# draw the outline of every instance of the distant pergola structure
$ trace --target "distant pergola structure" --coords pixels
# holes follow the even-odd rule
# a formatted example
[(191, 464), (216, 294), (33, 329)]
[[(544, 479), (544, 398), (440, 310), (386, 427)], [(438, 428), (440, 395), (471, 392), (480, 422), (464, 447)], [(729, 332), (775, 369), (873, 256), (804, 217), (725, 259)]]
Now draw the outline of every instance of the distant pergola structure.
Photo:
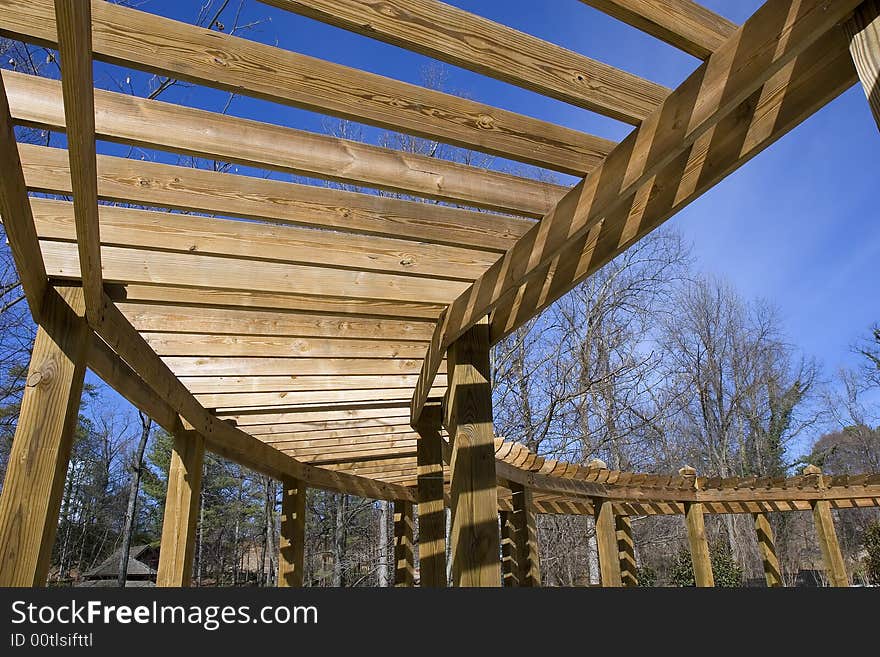
[[(713, 585), (703, 513), (753, 513), (769, 586), (782, 584), (767, 513), (811, 509), (831, 583), (848, 584), (830, 510), (880, 505), (880, 475), (828, 477), (809, 467), (801, 477), (705, 479), (686, 467), (676, 476), (637, 474), (547, 460), (493, 435), (489, 348), (860, 79), (880, 124), (880, 2), (873, 0), (770, 0), (740, 27), (687, 0), (582, 0), (703, 60), (679, 87), (672, 90), (435, 0), (268, 0), (275, 6), (375, 38), (631, 124), (631, 135), (617, 143), (487, 105), (98, 0), (0, 0), (0, 35), (60, 50), (61, 82), (4, 70), (0, 98), (0, 210), (26, 299), (38, 329), (0, 505), (0, 585), (43, 585), (47, 574), (86, 367), (175, 436), (163, 528), (158, 585), (189, 584), (203, 455), (205, 448), (283, 482), (279, 585), (302, 584), (305, 490), (312, 487), (395, 502), (398, 584), (413, 585), (413, 507), (418, 507), (421, 586), (446, 585), (445, 507), (451, 508), (450, 548), (455, 586), (539, 585), (535, 513), (591, 514), (595, 516), (603, 585), (636, 584), (630, 515), (679, 514), (685, 516), (697, 585)], [(438, 159), (93, 88), (93, 59), (391, 129), (582, 177), (573, 189)], [(96, 154), (96, 139), (297, 174), (445, 202), (435, 204)], [(16, 143), (15, 124), (66, 132), (68, 149)], [(98, 204), (109, 200), (156, 210)], [(72, 194), (73, 203), (44, 197)]]

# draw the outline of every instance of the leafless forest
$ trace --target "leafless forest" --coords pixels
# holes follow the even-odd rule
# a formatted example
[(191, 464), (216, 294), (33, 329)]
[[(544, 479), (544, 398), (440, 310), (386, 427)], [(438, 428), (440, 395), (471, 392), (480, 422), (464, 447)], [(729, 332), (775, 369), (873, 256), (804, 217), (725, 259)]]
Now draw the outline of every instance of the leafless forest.
[[(757, 476), (795, 474), (809, 462), (832, 474), (880, 472), (880, 326), (853, 326), (839, 341), (853, 350), (853, 368), (834, 372), (791, 344), (772, 302), (745, 297), (725, 281), (703, 273), (674, 226), (649, 236), (557, 302), (543, 315), (496, 346), (493, 355), (496, 435), (522, 442), (541, 455), (583, 463), (599, 457), (614, 469), (670, 474), (687, 464), (706, 476)], [(157, 543), (160, 534), (171, 439), (89, 376), (63, 497), (50, 583), (70, 584), (124, 544)], [(275, 585), (279, 523), (279, 484), (218, 457), (206, 454), (193, 580), (196, 585)], [(388, 586), (391, 569), (391, 511), (385, 503), (312, 490), (308, 502), (305, 582), (311, 586)], [(5, 470), (35, 331), (3, 235), (0, 267), (0, 476)], [(591, 519), (572, 516), (539, 516), (542, 579), (545, 586), (583, 586), (599, 583), (598, 563)], [(641, 585), (689, 585), (691, 576), (682, 518), (657, 516), (633, 519)], [(763, 572), (750, 516), (708, 516), (716, 582), (732, 586), (761, 582)], [(880, 584), (880, 510), (854, 509), (836, 514), (838, 532), (853, 582)], [(822, 575), (822, 565), (809, 512), (771, 515), (784, 577), (789, 586)], [(484, 166), (495, 166), (487, 156), (397, 134), (369, 135), (359, 125), (328, 120), (324, 130), (349, 139), (375, 140), (386, 146)], [(95, 82), (114, 90), (154, 98), (187, 92), (185, 83), (106, 67)], [(0, 39), (1, 66), (56, 78), (60, 75), (54, 52)], [(212, 29), (241, 34), (257, 26), (240, 20), (240, 2), (207, 0), (192, 21)], [(24, 140), (58, 146), (64, 136), (22, 127)], [(181, 157), (176, 163), (217, 170), (229, 169), (229, 163)], [(444, 89), (446, 81), (442, 67), (424, 71), (424, 85)], [(128, 157), (154, 159), (160, 155), (132, 147)], [(216, 111), (235, 107), (236, 97), (228, 94)], [(543, 175), (518, 168), (519, 175)]]

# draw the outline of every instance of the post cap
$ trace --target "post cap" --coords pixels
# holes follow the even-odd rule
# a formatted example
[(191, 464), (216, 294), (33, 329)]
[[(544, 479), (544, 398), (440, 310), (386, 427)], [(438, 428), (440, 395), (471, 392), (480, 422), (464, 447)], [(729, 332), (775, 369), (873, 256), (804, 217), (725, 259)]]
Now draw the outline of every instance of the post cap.
[(696, 477), (696, 469), (690, 466), (683, 466), (679, 471), (679, 475), (683, 477)]
[(607, 465), (602, 459), (595, 458), (588, 462), (588, 467), (602, 469), (607, 469)]
[(813, 464), (809, 464), (804, 468), (803, 473), (805, 475), (818, 475), (822, 474), (822, 470), (817, 466)]

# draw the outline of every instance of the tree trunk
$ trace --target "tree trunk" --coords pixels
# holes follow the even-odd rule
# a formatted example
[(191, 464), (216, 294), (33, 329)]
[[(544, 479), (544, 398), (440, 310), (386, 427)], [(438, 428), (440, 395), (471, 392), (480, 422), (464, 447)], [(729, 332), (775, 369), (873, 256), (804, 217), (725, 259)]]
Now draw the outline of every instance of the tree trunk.
[(118, 580), (118, 586), (125, 587), (127, 578), (127, 569), (129, 561), (129, 554), (135, 522), (136, 507), (145, 450), (152, 426), (152, 419), (139, 412), (142, 427), (142, 431), (133, 463), (128, 502), (123, 531)]
[(378, 587), (383, 588), (388, 587), (389, 583), (388, 570), (388, 509), (389, 503), (386, 501), (380, 501), (379, 506), (379, 530), (378, 534), (379, 548), (378, 554), (379, 560), (377, 582)]

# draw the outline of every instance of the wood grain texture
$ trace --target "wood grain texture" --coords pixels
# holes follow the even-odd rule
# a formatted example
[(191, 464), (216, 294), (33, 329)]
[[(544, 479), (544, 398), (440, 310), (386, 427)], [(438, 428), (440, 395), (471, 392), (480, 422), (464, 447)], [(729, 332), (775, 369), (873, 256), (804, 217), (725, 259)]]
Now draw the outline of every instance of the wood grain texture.
[(500, 586), (499, 540), (491, 392), (489, 363), (488, 323), (484, 321), (474, 326), (452, 345), (449, 352), (449, 387), (446, 427), (452, 441), (450, 506), (452, 517), (450, 536), (453, 586), (474, 587)]
[[(838, 587), (849, 587), (850, 583), (845, 563), (837, 536), (830, 504), (827, 500), (818, 500), (812, 503), (813, 516), (815, 525), (817, 538), (825, 565), (827, 577), (831, 586)], [(823, 490), (826, 486), (825, 478), (818, 467), (809, 464), (804, 470), (804, 474), (814, 480), (817, 487)]]
[(414, 528), (413, 509), (413, 503), (404, 501), (394, 501), (394, 546), (395, 570), (394, 583), (395, 587), (414, 587), (415, 570), (413, 548), (413, 532)]
[(11, 448), (0, 501), (0, 586), (28, 587), (46, 585), (72, 443), (79, 416), (80, 399), (86, 366), (86, 352), (90, 334), (83, 318), (85, 310), (82, 289), (63, 287), (58, 289), (49, 289), (41, 313), (42, 325), (38, 328), (29, 366), (14, 439)]
[(635, 545), (631, 518), (626, 515), (622, 515), (615, 513), (616, 536), (622, 585), (625, 587), (638, 587), (638, 582), (637, 567), (635, 555)]
[(866, 0), (854, 13), (853, 17), (844, 23), (844, 29), (850, 41), (850, 52), (869, 103), (870, 109), (880, 130), (880, 0)]
[[(702, 502), (688, 502), (684, 504), (685, 520), (696, 587), (714, 587), (714, 579), (705, 525)], [(700, 489), (694, 468), (686, 467), (679, 471), (680, 475), (691, 480), (694, 490)]]
[[(238, 392), (293, 392), (358, 390), (403, 388), (411, 390), (417, 378), (413, 375), (350, 376), (300, 375), (288, 375), (252, 376), (180, 377), (185, 386), (195, 394)], [(446, 386), (446, 376), (440, 375), (437, 380), (438, 386)], [(377, 346), (383, 343), (374, 342)]]
[(609, 15), (648, 33), (701, 59), (706, 59), (736, 31), (737, 25), (691, 0), (583, 0), (581, 1), (600, 10)]
[(768, 587), (774, 588), (783, 586), (781, 570), (778, 557), (776, 551), (774, 536), (767, 514), (763, 513), (753, 514), (756, 533), (760, 553), (762, 557), (762, 561), (765, 578)]
[[(468, 282), (302, 265), (182, 252), (170, 252), (111, 246), (105, 246), (100, 249), (106, 283), (176, 285), (212, 289), (253, 290), (258, 292), (308, 294), (338, 298), (359, 298), (389, 301), (447, 303), (467, 286)], [(71, 242), (41, 241), (41, 249), (47, 273), (57, 279), (80, 280), (80, 266), (77, 247)]]
[(666, 88), (538, 38), (436, 0), (371, 0), (355, 3), (338, 0), (261, 0), (267, 3), (458, 66), (636, 125), (651, 112), (668, 93)]
[[(261, 168), (359, 185), (520, 215), (540, 217), (567, 191), (565, 187), (431, 157), (224, 115), (202, 110), (95, 89), (96, 133), (102, 139)], [(23, 124), (64, 131), (65, 125), (61, 85), (56, 81), (6, 70), (0, 72), (6, 85), (13, 119)], [(211, 194), (218, 179), (223, 187), (230, 180), (195, 173), (181, 180), (195, 180), (197, 186), (207, 183)], [(234, 208), (259, 208), (259, 212), (268, 212), (272, 205), (231, 202), (238, 192), (234, 192), (222, 201)], [(136, 194), (131, 185), (116, 181), (109, 191), (126, 195)], [(211, 203), (210, 193), (196, 187), (191, 202)], [(145, 181), (158, 188), (169, 183), (162, 173)], [(271, 194), (274, 186), (251, 183)], [(169, 201), (179, 197), (169, 193), (161, 196)], [(280, 195), (282, 201), (291, 194), (285, 192)], [(151, 176), (158, 171), (150, 167)]]
[(595, 511), (595, 529), (600, 569), (601, 583), (602, 587), (622, 587), (622, 579), (616, 529), (616, 523), (612, 503), (607, 500), (595, 499), (593, 503)]
[(850, 13), (857, 4), (857, 0), (842, 0), (830, 6), (822, 0), (784, 0), (765, 4), (701, 66), (667, 97), (660, 107), (609, 154), (602, 164), (566, 195), (549, 214), (523, 237), (479, 279), (450, 305), (437, 326), (423, 371), (425, 381), (417, 388), (413, 401), (413, 420), (417, 419), (438, 360), (446, 349), (463, 331), (490, 312), (506, 299), (515, 297), (519, 289), (550, 266), (568, 270), (578, 262), (559, 262), (558, 257), (566, 246), (591, 237), (591, 231), (600, 232), (603, 219), (625, 208), (632, 196), (718, 124), (729, 116), (737, 117), (735, 110), (787, 64), (812, 45)]
[(225, 376), (246, 375), (353, 375), (413, 374), (418, 371), (419, 360), (368, 358), (297, 358), (273, 357), (269, 358), (255, 357), (201, 357), (167, 356), (162, 359), (175, 372), (183, 376)]
[[(261, 393), (229, 393), (197, 394), (197, 399), (207, 408), (212, 408), (219, 414), (228, 414), (236, 412), (236, 409), (258, 409), (271, 410), (274, 406), (287, 408), (303, 405), (378, 402), (404, 402), (408, 400), (412, 389), (386, 388), (371, 389), (335, 390), (303, 392)], [(443, 394), (443, 387), (434, 389), (434, 394), (438, 396)]]
[(103, 292), (97, 197), (95, 119), (90, 3), (55, 0), (54, 6), (57, 23), (57, 37), (61, 69), (67, 142), (75, 212), (75, 231), (88, 320), (101, 309)]
[(277, 583), (279, 587), (303, 587), (304, 566), (305, 519), (307, 490), (301, 483), (294, 479), (285, 479), (282, 483), (282, 492), (278, 570)]
[(191, 581), (201, 487), (205, 442), (204, 437), (195, 431), (180, 430), (174, 437), (169, 469), (156, 587), (189, 587)]
[[(275, 226), (250, 222), (101, 205), (100, 212), (101, 245), (197, 254), (243, 259), (340, 268), (455, 280), (474, 280), (497, 259), (497, 254), (479, 250), (370, 236), (358, 236), (291, 226)], [(30, 203), (40, 239), (56, 241), (76, 241), (76, 232), (73, 226), (74, 206), (69, 202), (34, 197)]]
[[(476, 150), (576, 175), (584, 175), (585, 169), (600, 162), (611, 146), (609, 141), (560, 126), (476, 102), (218, 32), (106, 2), (95, 0), (92, 6), (93, 51), (95, 59), (300, 108), (315, 111)], [(0, 6), (0, 34), (41, 44), (54, 44), (54, 11), (51, 0), (4, 0)]]
[(524, 486), (511, 482), (510, 485), (512, 510), (507, 518), (511, 526), (507, 528), (508, 536), (512, 538), (515, 545), (516, 581), (518, 586), (525, 587), (539, 587), (541, 583), (539, 549), (536, 521), (532, 491)]
[(17, 272), (34, 321), (40, 323), (39, 313), (48, 287), (47, 276), (38, 243), (16, 140), (4, 78), (0, 78), (0, 167), (3, 173), (0, 177), (0, 214)]
[[(531, 220), (375, 195), (207, 170), (101, 155), (97, 159), (99, 197), (106, 200), (248, 219), (269, 223), (276, 226), (256, 226), (252, 229), (285, 234), (278, 226), (301, 226), (342, 231), (353, 235), (336, 235), (343, 243), (364, 246), (369, 244), (367, 234), (377, 247), (384, 243), (376, 237), (395, 238), (388, 243), (406, 251), (417, 247), (412, 242), (434, 244), (439, 251), (453, 247), (492, 252), (504, 251), (534, 224)], [(72, 194), (69, 165), (63, 149), (24, 144), (18, 144), (27, 183), (30, 190), (58, 194)], [(306, 231), (288, 231), (293, 236)]]
[(447, 583), (446, 538), (446, 510), (444, 498), (444, 477), (441, 430), (441, 415), (439, 406), (436, 405), (426, 411), (416, 429), (418, 433), (417, 448), (417, 468), (419, 541), (420, 587), (445, 588)]

